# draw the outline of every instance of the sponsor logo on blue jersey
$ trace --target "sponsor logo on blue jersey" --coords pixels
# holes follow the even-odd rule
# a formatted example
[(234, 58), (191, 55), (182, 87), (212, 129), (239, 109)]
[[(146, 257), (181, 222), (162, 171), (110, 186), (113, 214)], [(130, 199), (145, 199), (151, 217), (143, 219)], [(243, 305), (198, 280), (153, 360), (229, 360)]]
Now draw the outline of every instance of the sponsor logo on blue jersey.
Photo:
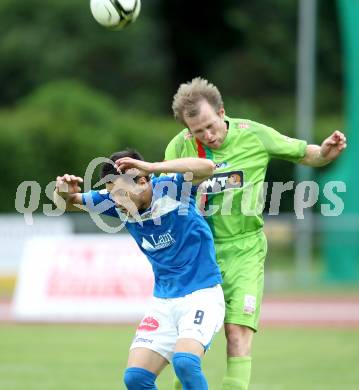
[(156, 238), (154, 234), (152, 234), (146, 238), (143, 237), (142, 240), (141, 246), (146, 250), (151, 251), (155, 251), (161, 249), (166, 248), (172, 245), (176, 242), (174, 238), (173, 238), (171, 234), (171, 230), (169, 230), (169, 231), (163, 234), (158, 235)]

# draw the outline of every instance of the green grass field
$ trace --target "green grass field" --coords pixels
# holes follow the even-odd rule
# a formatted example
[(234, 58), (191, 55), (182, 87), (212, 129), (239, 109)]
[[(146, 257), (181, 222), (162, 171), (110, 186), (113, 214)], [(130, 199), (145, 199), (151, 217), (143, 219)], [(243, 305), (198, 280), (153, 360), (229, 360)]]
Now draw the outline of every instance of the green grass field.
[[(124, 389), (121, 376), (126, 364), (127, 352), (135, 327), (83, 326), (72, 325), (60, 326), (26, 326), (0, 325), (0, 390), (105, 390)], [(358, 389), (359, 379), (359, 329), (279, 329), (265, 328), (255, 338), (253, 357), (253, 369), (251, 390), (351, 390)], [(216, 339), (211, 350), (205, 358), (204, 368), (211, 389), (218, 390), (225, 367), (225, 348), (224, 337), (221, 333)], [(159, 389), (171, 389), (172, 370), (169, 366), (157, 381)]]

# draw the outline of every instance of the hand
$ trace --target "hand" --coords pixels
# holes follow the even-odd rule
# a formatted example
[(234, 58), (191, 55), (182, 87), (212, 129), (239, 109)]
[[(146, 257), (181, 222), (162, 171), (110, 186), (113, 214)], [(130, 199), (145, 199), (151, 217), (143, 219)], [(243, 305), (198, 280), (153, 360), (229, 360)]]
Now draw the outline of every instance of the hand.
[(150, 163), (145, 161), (134, 159), (129, 157), (125, 157), (119, 159), (115, 161), (115, 166), (119, 172), (123, 172), (131, 174), (135, 174), (137, 176), (146, 176), (154, 172), (154, 167), (153, 163)]
[(66, 174), (62, 176), (58, 176), (56, 179), (56, 184), (55, 189), (58, 193), (60, 196), (65, 197), (69, 195), (81, 192), (80, 184), (83, 183), (83, 178), (72, 175)]
[(346, 147), (347, 146), (346, 142), (346, 138), (344, 134), (337, 130), (335, 131), (334, 131), (332, 135), (325, 139), (322, 144), (320, 153), (322, 157), (328, 161), (332, 161), (336, 159), (343, 151)]

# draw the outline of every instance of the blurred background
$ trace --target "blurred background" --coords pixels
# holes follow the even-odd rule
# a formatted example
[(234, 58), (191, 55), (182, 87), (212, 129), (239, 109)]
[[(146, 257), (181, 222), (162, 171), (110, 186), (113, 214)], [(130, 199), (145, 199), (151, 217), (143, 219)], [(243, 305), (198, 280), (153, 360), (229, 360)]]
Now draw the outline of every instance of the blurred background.
[[(87, 215), (70, 215), (53, 218), (44, 216), (43, 205), (51, 203), (44, 189), (56, 176), (67, 172), (82, 176), (90, 160), (127, 147), (135, 147), (150, 161), (163, 160), (165, 146), (182, 127), (172, 119), (171, 102), (179, 84), (200, 75), (217, 85), (223, 96), (228, 116), (246, 118), (266, 124), (291, 137), (303, 138), (318, 144), (335, 129), (344, 129), (348, 139), (348, 149), (340, 160), (327, 167), (312, 171), (307, 168), (296, 170), (293, 164), (275, 160), (270, 163), (267, 175), (270, 190), (273, 182), (299, 181), (313, 179), (321, 186), (318, 203), (304, 211), (305, 219), (297, 221), (294, 212), (294, 191), (286, 191), (282, 196), (279, 215), (268, 215), (269, 197), (264, 212), (269, 245), (266, 267), (266, 292), (268, 299), (307, 300), (321, 303), (325, 300), (340, 302), (338, 308), (324, 308), (332, 312), (359, 313), (359, 241), (357, 152), (359, 143), (359, 40), (357, 32), (359, 5), (356, 0), (312, 0), (256, 2), (245, 0), (204, 1), (154, 0), (143, 1), (139, 19), (124, 31), (111, 32), (98, 25), (91, 16), (87, 0), (29, 0), (22, 2), (2, 0), (0, 6), (0, 161), (2, 180), (0, 198), (0, 317), (8, 323), (15, 321), (12, 306), (16, 285), (28, 240), (40, 239), (39, 248), (59, 236), (91, 240), (94, 234), (99, 240), (104, 234)], [(14, 209), (18, 186), (25, 181), (37, 181), (42, 194), (31, 225), (25, 223), (25, 209), (32, 209), (29, 192), (21, 214)], [(321, 217), (321, 204), (333, 205), (323, 194), (323, 187), (328, 180), (345, 182), (346, 192), (338, 194), (344, 201), (344, 212), (338, 217)], [(350, 339), (356, 331), (359, 319), (347, 318), (352, 331), (343, 333)], [(11, 341), (14, 329), (10, 326), (0, 333)], [(256, 389), (292, 389), (296, 387), (260, 387), (258, 378)], [(4, 389), (27, 389), (31, 387), (16, 387), (8, 380)], [(49, 343), (59, 329), (47, 329)], [(281, 321), (264, 311), (268, 323)], [(312, 387), (307, 388), (336, 389), (340, 387)], [(27, 332), (36, 332), (36, 328), (27, 328)], [(57, 387), (51, 382), (45, 389)], [(313, 306), (313, 312), (324, 309)], [(253, 377), (261, 378), (259, 370)], [(41, 256), (35, 251), (30, 257)], [(84, 343), (93, 338), (89, 334)]]

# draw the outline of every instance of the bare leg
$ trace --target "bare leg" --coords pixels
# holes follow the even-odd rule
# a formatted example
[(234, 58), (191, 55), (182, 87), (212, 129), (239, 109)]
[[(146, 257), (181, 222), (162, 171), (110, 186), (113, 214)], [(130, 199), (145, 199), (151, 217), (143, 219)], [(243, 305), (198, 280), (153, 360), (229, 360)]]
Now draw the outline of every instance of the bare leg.
[(225, 333), (227, 341), (227, 356), (230, 357), (247, 356), (251, 356), (251, 351), (252, 343), (254, 332), (252, 329), (245, 326), (234, 324), (225, 324)]
[(204, 348), (202, 344), (196, 340), (187, 338), (183, 338), (178, 340), (177, 341), (175, 349), (175, 352), (186, 352), (194, 354), (200, 357), (203, 357), (204, 353)]
[(251, 350), (254, 331), (252, 329), (245, 326), (234, 324), (225, 324), (225, 332), (227, 340), (227, 370), (223, 382), (222, 390), (247, 390), (250, 382), (251, 366)]
[(153, 373), (158, 376), (163, 369), (168, 363), (166, 359), (158, 353), (147, 348), (133, 348), (129, 354), (128, 363), (127, 367), (129, 368), (133, 367), (137, 367), (145, 369)]

